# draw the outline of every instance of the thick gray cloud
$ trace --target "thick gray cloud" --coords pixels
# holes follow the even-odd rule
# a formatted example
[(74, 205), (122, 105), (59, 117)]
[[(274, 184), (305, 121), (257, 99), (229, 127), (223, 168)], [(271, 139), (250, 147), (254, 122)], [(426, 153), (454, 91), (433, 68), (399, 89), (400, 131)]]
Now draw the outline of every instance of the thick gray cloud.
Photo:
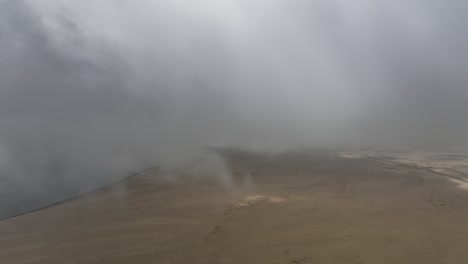
[[(237, 145), (253, 148), (283, 148), (344, 145), (361, 146), (377, 145), (420, 148), (464, 148), (467, 144), (468, 125), (467, 52), (468, 37), (465, 29), (467, 4), (462, 1), (413, 0), (409, 1), (342, 0), (295, 1), (277, 0), (185, 0), (97, 1), (43, 0), (27, 1), (3, 0), (0, 7), (0, 216), (23, 212), (106, 184), (147, 166), (171, 167), (204, 157), (204, 146)], [(210, 162), (204, 162), (221, 174), (226, 173)]]

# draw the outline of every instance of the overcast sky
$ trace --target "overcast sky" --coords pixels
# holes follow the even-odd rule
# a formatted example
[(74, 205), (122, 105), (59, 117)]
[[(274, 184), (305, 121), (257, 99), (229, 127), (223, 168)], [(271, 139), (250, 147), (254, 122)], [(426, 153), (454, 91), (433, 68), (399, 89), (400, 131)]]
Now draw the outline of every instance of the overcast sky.
[(454, 0), (174, 0), (2, 0), (0, 4), (0, 216), (17, 214), (114, 181), (133, 171), (153, 165), (173, 166), (200, 157), (205, 146), (236, 145), (245, 147), (283, 149), (295, 147), (333, 146), (337, 145), (401, 147), (419, 149), (465, 149), (468, 142), (468, 45), (467, 22), (468, 2)]

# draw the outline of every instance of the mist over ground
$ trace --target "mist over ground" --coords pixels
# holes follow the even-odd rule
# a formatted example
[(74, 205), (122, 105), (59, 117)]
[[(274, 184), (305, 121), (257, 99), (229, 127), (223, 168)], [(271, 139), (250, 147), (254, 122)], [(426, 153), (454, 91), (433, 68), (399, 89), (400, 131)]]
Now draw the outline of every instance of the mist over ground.
[(233, 145), (247, 148), (280, 150), (299, 147), (352, 146), (380, 146), (422, 149), (464, 149), (467, 145), (468, 117), (468, 35), (465, 28), (468, 3), (461, 1), (414, 0), (410, 1), (332, 0), (307, 1), (265, 0), (199, 0), (111, 1), (5, 0), (0, 3), (0, 217), (13, 215), (55, 202), (118, 180), (136, 171), (155, 165), (168, 168), (200, 160), (205, 173), (226, 183), (230, 181), (217, 156), (206, 152), (206, 147)]

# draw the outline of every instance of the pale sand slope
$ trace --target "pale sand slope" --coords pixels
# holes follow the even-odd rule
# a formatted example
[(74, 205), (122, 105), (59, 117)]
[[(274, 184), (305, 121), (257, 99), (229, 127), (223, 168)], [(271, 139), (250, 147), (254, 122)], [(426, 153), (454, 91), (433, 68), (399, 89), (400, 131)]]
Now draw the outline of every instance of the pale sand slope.
[(444, 176), (425, 170), (373, 159), (359, 157), (345, 158), (336, 156), (299, 153), (270, 158), (231, 152), (228, 156), (239, 181), (250, 171), (253, 184), (230, 194), (215, 185), (198, 183), (174, 184), (160, 183), (152, 172), (132, 178), (126, 182), (47, 209), (0, 222), (0, 264), (18, 263), (69, 264), (110, 263), (114, 264), (167, 263), (328, 263), (332, 264), (349, 263), (404, 263), (413, 264), (468, 263), (468, 191), (458, 187)]
[(452, 152), (435, 152), (421, 151), (401, 152), (381, 151), (377, 151), (365, 151), (346, 153), (342, 153), (342, 156), (347, 157), (351, 155), (363, 155), (368, 157), (380, 159), (389, 162), (394, 162), (418, 167), (422, 169), (426, 169), (446, 175), (465, 187), (468, 185), (468, 153)]

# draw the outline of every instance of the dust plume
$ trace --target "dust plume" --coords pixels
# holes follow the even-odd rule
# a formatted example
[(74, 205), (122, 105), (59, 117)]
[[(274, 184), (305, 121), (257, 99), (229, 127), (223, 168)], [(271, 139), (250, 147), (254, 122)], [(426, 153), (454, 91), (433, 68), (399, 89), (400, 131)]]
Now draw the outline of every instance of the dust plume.
[(207, 152), (206, 147), (232, 145), (248, 148), (281, 150), (286, 148), (340, 146), (383, 146), (417, 148), (451, 148), (464, 149), (467, 145), (468, 90), (465, 86), (468, 78), (468, 37), (464, 26), (468, 4), (460, 1), (414, 0), (410, 1), (284, 0), (200, 0), (84, 1), (54, 0), (5, 0), (0, 3), (0, 217), (25, 212), (110, 183), (149, 166), (173, 168), (200, 161), (199, 170), (226, 185), (230, 184), (229, 173), (215, 154)]

